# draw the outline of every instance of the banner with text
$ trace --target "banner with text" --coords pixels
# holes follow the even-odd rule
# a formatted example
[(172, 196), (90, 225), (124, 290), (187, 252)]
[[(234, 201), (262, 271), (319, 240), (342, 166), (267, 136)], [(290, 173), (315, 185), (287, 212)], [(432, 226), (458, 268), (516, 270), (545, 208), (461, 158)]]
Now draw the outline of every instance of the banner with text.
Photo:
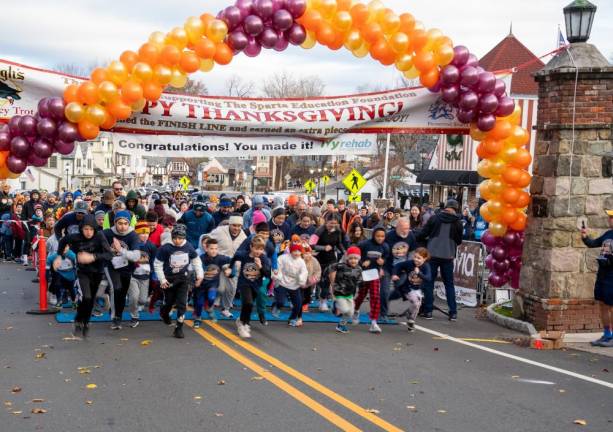
[[(299, 99), (264, 99), (164, 94), (158, 102), (148, 103), (142, 112), (125, 121), (119, 122), (112, 132), (157, 135), (166, 135), (163, 141), (179, 142), (186, 136), (200, 137), (210, 135), (233, 137), (293, 137), (325, 141), (346, 133), (430, 133), (463, 134), (468, 133), (468, 127), (458, 122), (451, 107), (441, 101), (440, 97), (423, 88), (407, 88), (403, 89), (356, 95)], [(59, 96), (68, 84), (82, 82), (81, 78), (0, 60), (0, 120), (6, 120), (15, 115), (33, 114), (39, 99), (46, 96)], [(181, 136), (178, 140), (171, 136)]]

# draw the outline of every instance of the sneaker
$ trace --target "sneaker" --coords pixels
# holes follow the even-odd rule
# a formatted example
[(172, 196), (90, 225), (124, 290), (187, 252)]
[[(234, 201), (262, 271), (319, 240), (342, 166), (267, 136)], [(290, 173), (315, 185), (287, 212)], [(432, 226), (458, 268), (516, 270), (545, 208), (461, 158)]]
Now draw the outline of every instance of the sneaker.
[(117, 318), (113, 318), (111, 328), (113, 330), (118, 330), (122, 329), (121, 320)]
[(160, 315), (163, 322), (167, 325), (171, 325), (172, 323), (169, 312), (163, 313), (165, 312), (161, 312)]
[(247, 337), (251, 337), (251, 326), (249, 324), (245, 324), (247, 325), (244, 325), (245, 329), (247, 332), (249, 336)]
[(87, 323), (83, 325), (82, 332), (83, 338), (87, 338), (89, 335), (89, 329), (90, 331), (89, 323)]
[(297, 327), (297, 320), (295, 319), (288, 321), (288, 325), (291, 327)]
[(322, 312), (328, 312), (329, 310), (329, 308), (327, 300), (320, 300), (319, 309)]
[(131, 318), (129, 325), (132, 328), (136, 328), (139, 324), (140, 323), (138, 319), (136, 318)]
[(351, 320), (352, 325), (358, 325), (360, 321), (360, 315), (359, 310), (357, 313), (356, 311), (352, 317), (352, 322)]
[(349, 332), (346, 325), (339, 324), (336, 326), (336, 330), (337, 332), (345, 334)]
[(201, 321), (198, 319), (194, 319), (194, 321), (193, 328), (195, 329), (199, 329), (201, 325)]
[(450, 312), (448, 320), (453, 322), (457, 321), (457, 313), (451, 313)]
[(186, 336), (184, 336), (183, 327), (182, 329), (183, 325), (181, 324), (176, 326), (173, 332), (173, 335), (175, 338), (182, 339)]
[(21, 261), (23, 266), (28, 266), (28, 257), (27, 255), (23, 255)]
[(296, 325), (294, 326), (298, 327), (302, 327), (303, 326), (303, 322), (302, 318), (298, 318), (296, 321)]
[(75, 321), (73, 330), (72, 335), (76, 338), (81, 336), (83, 332), (83, 324), (79, 322), (76, 322)]
[(244, 325), (239, 318), (236, 322), (238, 335), (242, 338), (250, 338), (250, 334), (249, 330), (246, 325)]
[(369, 329), (369, 332), (378, 334), (382, 332), (381, 328), (379, 326), (376, 321), (373, 320)]
[(258, 314), (259, 321), (262, 325), (267, 326), (268, 326), (268, 322), (264, 314)]
[(56, 295), (49, 293), (48, 298), (48, 302), (51, 306), (55, 306), (59, 303), (58, 302)]
[(280, 317), (280, 311), (279, 309), (276, 305), (272, 307), (271, 313), (273, 317), (278, 318)]
[(427, 320), (431, 320), (433, 319), (432, 314), (432, 312), (424, 312), (424, 313), (420, 315), (422, 317)]
[(233, 318), (233, 316), (231, 312), (227, 309), (223, 309), (221, 312), (221, 315), (226, 318)]
[(600, 344), (605, 342), (609, 339), (607, 336), (603, 335), (597, 340), (593, 341), (590, 342), (591, 347), (592, 346), (598, 347), (602, 345)]
[(309, 306), (310, 305), (306, 304), (302, 306), (302, 312), (304, 313), (308, 313), (309, 311)]
[(612, 348), (613, 346), (613, 337), (609, 337), (611, 338), (606, 339), (598, 344), (597, 346), (600, 347)]
[(94, 310), (92, 313), (93, 316), (95, 317), (99, 317), (103, 316), (103, 312), (102, 312), (98, 310)]
[(215, 311), (213, 307), (212, 307), (208, 309), (207, 308), (207, 312), (210, 320), (215, 323), (218, 321), (216, 316)]
[(409, 319), (407, 322), (407, 327), (409, 332), (411, 332), (415, 331), (415, 321), (413, 319)]

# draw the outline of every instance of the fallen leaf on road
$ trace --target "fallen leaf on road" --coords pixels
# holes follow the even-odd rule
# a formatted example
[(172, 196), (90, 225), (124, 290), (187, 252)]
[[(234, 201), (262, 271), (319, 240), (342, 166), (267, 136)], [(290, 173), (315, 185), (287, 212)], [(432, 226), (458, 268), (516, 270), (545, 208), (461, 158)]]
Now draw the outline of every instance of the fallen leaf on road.
[(253, 381), (259, 381), (265, 379), (261, 376), (255, 376), (250, 379)]
[(37, 352), (35, 355), (35, 359), (38, 360), (44, 359), (46, 357), (46, 353), (41, 351), (42, 352)]
[(17, 411), (11, 411), (11, 414), (15, 415), (19, 415), (22, 414), (23, 411), (19, 411), (21, 410)]
[(438, 412), (437, 413), (441, 414), (445, 414), (448, 412), (445, 410), (440, 409), (436, 411)]
[(517, 375), (514, 375), (510, 378), (515, 379), (517, 379), (521, 377)]
[(92, 370), (88, 369), (83, 368), (85, 369), (80, 369), (79, 372), (81, 374), (90, 374)]
[(420, 384), (420, 381), (414, 380), (416, 381), (411, 381), (410, 384)]
[(70, 336), (62, 338), (63, 341), (77, 341), (81, 340), (81, 338), (73, 336)]
[(585, 426), (587, 425), (587, 421), (583, 419), (575, 419), (573, 423), (578, 425)]
[(13, 329), (13, 327), (11, 326), (6, 327), (4, 330), (9, 331)]
[(217, 385), (225, 385), (225, 380), (218, 380)]
[(220, 412), (216, 412), (215, 415), (217, 417), (223, 417), (224, 415), (224, 414)]
[(11, 393), (13, 393), (13, 394), (21, 392), (21, 387), (16, 386), (12, 388)]
[(609, 370), (606, 368), (605, 367), (602, 371), (606, 373), (609, 373)]
[(202, 400), (203, 398), (202, 396), (196, 395), (198, 396), (194, 396), (193, 399), (196, 400)]
[(410, 405), (406, 406), (407, 409), (413, 411), (417, 410), (416, 409), (416, 406), (412, 405)]
[(97, 387), (97, 385), (93, 383), (89, 383), (91, 384), (87, 384), (86, 387), (88, 389), (96, 389)]
[(45, 400), (40, 398), (36, 398), (31, 400), (31, 403), (44, 403), (45, 401)]
[(144, 340), (140, 342), (141, 346), (147, 346), (151, 344), (152, 342), (152, 340)]
[(318, 348), (317, 347), (313, 347), (312, 350), (313, 351), (318, 351)]
[(439, 351), (439, 349), (440, 348), (436, 347), (432, 350), (437, 351)]
[(559, 393), (564, 393), (567, 391), (563, 389), (561, 389), (560, 388)]
[(92, 405), (93, 403), (94, 402), (90, 400), (87, 400), (84, 402), (88, 405)]
[(394, 346), (393, 351), (400, 351), (403, 349), (399, 347), (395, 347)]
[(128, 338), (120, 338), (120, 339), (121, 342), (125, 342), (129, 340)]
[(5, 401), (4, 404), (5, 406), (10, 407), (12, 406), (12, 402), (10, 401)]
[(380, 412), (380, 410), (374, 409), (367, 409), (366, 412), (375, 414), (379, 414)]
[(45, 409), (41, 408), (34, 408), (30, 411), (34, 414), (43, 414), (49, 412)]
[(69, 378), (65, 379), (64, 381), (68, 383), (71, 382), (71, 379)]

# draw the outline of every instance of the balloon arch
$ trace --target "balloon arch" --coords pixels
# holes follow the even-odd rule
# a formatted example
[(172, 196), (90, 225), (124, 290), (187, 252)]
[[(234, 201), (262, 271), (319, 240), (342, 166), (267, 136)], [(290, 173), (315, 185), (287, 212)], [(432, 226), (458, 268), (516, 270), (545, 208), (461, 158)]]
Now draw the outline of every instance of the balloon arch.
[(0, 179), (15, 178), (30, 165), (43, 167), (54, 152), (68, 154), (72, 152), (76, 141), (95, 139), (101, 130), (111, 130), (118, 120), (125, 120), (148, 103), (157, 101), (166, 87), (183, 88), (190, 73), (210, 71), (215, 65), (228, 65), (240, 52), (254, 58), (264, 49), (284, 50), (291, 44), (310, 49), (318, 43), (334, 50), (345, 48), (360, 58), (368, 56), (386, 66), (394, 67), (410, 79), (419, 78), (422, 85), (441, 95), (442, 99), (456, 109), (458, 121), (470, 125), (470, 137), (480, 142), (477, 151), (480, 160), (478, 173), (487, 180), (480, 185), (480, 195), (488, 201), (480, 209), (482, 217), (491, 224), (482, 241), (492, 250), (486, 262), (492, 271), (490, 282), (498, 287), (509, 281), (517, 287), (529, 195), (524, 189), (530, 185), (531, 177), (527, 170), (532, 158), (526, 147), (530, 140), (529, 132), (520, 126), (521, 110), (507, 94), (504, 82), (479, 66), (478, 59), (464, 46), (454, 46), (451, 39), (435, 28), (428, 29), (409, 13), (397, 14), (378, 0), (363, 4), (348, 0), (236, 0), (235, 4), (226, 8), (215, 17), (209, 14), (188, 18), (182, 27), (176, 27), (168, 33), (154, 32), (137, 51), (126, 50), (105, 68), (96, 68), (87, 82), (67, 86), (62, 97), (47, 97), (39, 101), (36, 116), (14, 116), (0, 131)]

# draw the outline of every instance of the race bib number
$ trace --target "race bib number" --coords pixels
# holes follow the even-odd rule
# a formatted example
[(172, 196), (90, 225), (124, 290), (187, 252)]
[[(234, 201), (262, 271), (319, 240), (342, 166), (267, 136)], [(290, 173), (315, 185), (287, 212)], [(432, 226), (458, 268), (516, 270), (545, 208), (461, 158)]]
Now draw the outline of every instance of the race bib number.
[(186, 253), (179, 253), (171, 255), (170, 260), (170, 265), (172, 269), (173, 273), (178, 273), (189, 264), (189, 255)]
[(364, 282), (368, 282), (373, 281), (379, 279), (379, 273), (377, 269), (370, 269), (372, 270), (367, 270), (362, 272), (362, 279)]
[(71, 225), (67, 227), (67, 233), (71, 235), (74, 234), (78, 234), (79, 232), (79, 226), (77, 225)]
[(127, 258), (123, 256), (116, 256), (111, 259), (111, 263), (112, 263), (114, 269), (119, 269), (127, 267), (129, 263)]
[(63, 259), (60, 264), (58, 268), (58, 271), (69, 271), (73, 269), (74, 267), (71, 260), (67, 259)]

